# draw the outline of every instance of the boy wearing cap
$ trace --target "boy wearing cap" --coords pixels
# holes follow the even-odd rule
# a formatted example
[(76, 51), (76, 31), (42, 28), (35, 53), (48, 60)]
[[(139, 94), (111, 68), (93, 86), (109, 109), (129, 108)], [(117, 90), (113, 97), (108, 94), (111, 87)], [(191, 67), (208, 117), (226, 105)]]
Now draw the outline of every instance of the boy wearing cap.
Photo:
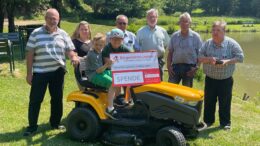
[[(127, 47), (123, 45), (124, 34), (123, 31), (117, 28), (114, 29), (113, 28), (110, 34), (110, 41), (105, 47), (102, 52), (103, 60), (105, 64), (106, 64), (106, 63), (111, 61), (110, 57), (110, 53), (116, 53), (129, 52), (128, 48)], [(110, 109), (108, 108), (106, 112), (111, 115), (117, 114), (116, 113), (116, 111), (112, 109)]]
[(124, 34), (123, 31), (117, 28), (113, 29), (112, 30), (110, 33), (110, 41), (105, 47), (102, 52), (103, 60), (104, 58), (104, 63), (108, 62), (110, 60), (109, 56), (110, 58), (110, 53), (114, 53), (129, 52), (128, 48), (123, 45)]

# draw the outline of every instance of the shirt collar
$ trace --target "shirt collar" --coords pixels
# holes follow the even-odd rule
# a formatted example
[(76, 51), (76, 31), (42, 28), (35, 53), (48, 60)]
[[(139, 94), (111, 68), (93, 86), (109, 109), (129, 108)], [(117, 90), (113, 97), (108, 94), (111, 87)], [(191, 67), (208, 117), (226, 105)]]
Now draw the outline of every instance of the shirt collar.
[(225, 36), (223, 40), (220, 45), (221, 46), (217, 46), (214, 42), (212, 39), (212, 41), (215, 48), (220, 48), (218, 47), (224, 48), (224, 44), (225, 44), (226, 37)]
[(154, 29), (150, 29), (152, 28), (148, 25), (147, 26), (150, 31), (156, 31), (158, 27), (159, 26), (155, 25)]
[(128, 37), (129, 35), (129, 34), (127, 30), (125, 30), (124, 33), (124, 37)]
[[(193, 34), (191, 29), (189, 29), (188, 34), (188, 36), (193, 37)], [(179, 29), (178, 34), (179, 37), (183, 35), (181, 35), (181, 29), (180, 31)]]
[(60, 30), (57, 25), (57, 30), (55, 32), (51, 33), (46, 29), (46, 25), (41, 26), (43, 27), (43, 31), (46, 33), (51, 34), (59, 33), (60, 31)]

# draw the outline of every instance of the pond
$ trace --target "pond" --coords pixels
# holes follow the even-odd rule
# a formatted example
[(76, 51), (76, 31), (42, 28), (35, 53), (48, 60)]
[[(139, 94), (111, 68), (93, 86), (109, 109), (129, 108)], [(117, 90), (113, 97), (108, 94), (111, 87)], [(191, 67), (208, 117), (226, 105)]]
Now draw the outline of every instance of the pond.
[[(260, 33), (228, 33), (225, 35), (229, 36), (237, 41), (241, 46), (244, 52), (245, 58), (243, 63), (238, 63), (236, 66), (236, 70), (233, 77), (234, 77), (234, 91), (239, 95), (243, 96), (244, 93), (247, 93), (247, 95), (252, 96), (256, 96), (257, 92), (259, 92), (260, 94)], [(211, 34), (201, 34), (201, 35), (204, 41), (205, 40), (211, 37)]]

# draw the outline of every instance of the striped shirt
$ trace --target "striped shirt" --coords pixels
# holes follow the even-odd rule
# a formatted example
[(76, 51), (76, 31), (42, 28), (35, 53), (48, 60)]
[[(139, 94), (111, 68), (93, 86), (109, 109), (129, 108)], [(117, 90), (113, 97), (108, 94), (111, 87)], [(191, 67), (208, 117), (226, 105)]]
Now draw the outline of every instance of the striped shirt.
[[(224, 59), (231, 59), (236, 58), (238, 62), (243, 62), (244, 56), (243, 51), (238, 43), (234, 40), (233, 39), (226, 36), (225, 37), (223, 41), (220, 46), (218, 46), (214, 43), (212, 39), (207, 40), (203, 45), (199, 52), (199, 57), (214, 57), (217, 59), (223, 60)], [(235, 64), (228, 64), (225, 66), (220, 66), (209, 64), (204, 63), (203, 66), (203, 70), (206, 75), (211, 78), (220, 80), (225, 79), (226, 79), (232, 76), (235, 69)]]
[(65, 53), (67, 51), (74, 50), (75, 48), (70, 38), (67, 33), (63, 30), (58, 28), (57, 31), (50, 34), (46, 29), (44, 25), (42, 27), (35, 29), (30, 36), (28, 41), (27, 43), (26, 50), (28, 51), (32, 50), (34, 51), (33, 70), (34, 73), (42, 73), (51, 72), (56, 70), (60, 67), (66, 68), (65, 67), (66, 62)]
[(152, 30), (148, 25), (139, 29), (137, 33), (137, 38), (136, 38), (139, 45), (139, 49), (138, 47), (137, 51), (142, 51), (157, 50), (158, 54), (158, 57), (163, 57), (165, 53), (165, 48), (168, 46), (169, 42), (170, 39), (168, 34), (166, 30), (163, 28), (159, 26), (155, 26), (154, 30), (153, 28)]
[(188, 36), (185, 36), (185, 37), (181, 35), (181, 31), (176, 31), (178, 32), (173, 33), (169, 44), (169, 50), (171, 50), (173, 51), (172, 58), (172, 63), (175, 64), (181, 63), (190, 64), (197, 64), (197, 61), (199, 50), (200, 49), (202, 45), (202, 41), (199, 34), (189, 29)]

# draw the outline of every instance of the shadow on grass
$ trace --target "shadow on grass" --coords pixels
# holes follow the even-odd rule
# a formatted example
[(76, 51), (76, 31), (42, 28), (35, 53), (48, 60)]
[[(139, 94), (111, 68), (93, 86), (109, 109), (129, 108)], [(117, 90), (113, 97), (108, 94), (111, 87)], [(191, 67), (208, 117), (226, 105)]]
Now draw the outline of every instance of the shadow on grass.
[(209, 128), (204, 130), (200, 132), (197, 138), (210, 139), (214, 138), (211, 136), (210, 135), (210, 134), (220, 130), (222, 130), (222, 128), (218, 127), (211, 127), (213, 128)]
[[(24, 140), (26, 141), (26, 145), (41, 145), (45, 146), (54, 145), (82, 145), (101, 146), (101, 144), (99, 143), (85, 143), (71, 140), (67, 134), (66, 135), (66, 130), (54, 130), (50, 127), (49, 123), (45, 123), (40, 125), (39, 126), (36, 133), (34, 135), (26, 137), (22, 135), (25, 132), (26, 128), (24, 127), (17, 131), (2, 133), (0, 133), (0, 145), (4, 143), (9, 144), (14, 144)], [(60, 123), (65, 123), (64, 120)]]

